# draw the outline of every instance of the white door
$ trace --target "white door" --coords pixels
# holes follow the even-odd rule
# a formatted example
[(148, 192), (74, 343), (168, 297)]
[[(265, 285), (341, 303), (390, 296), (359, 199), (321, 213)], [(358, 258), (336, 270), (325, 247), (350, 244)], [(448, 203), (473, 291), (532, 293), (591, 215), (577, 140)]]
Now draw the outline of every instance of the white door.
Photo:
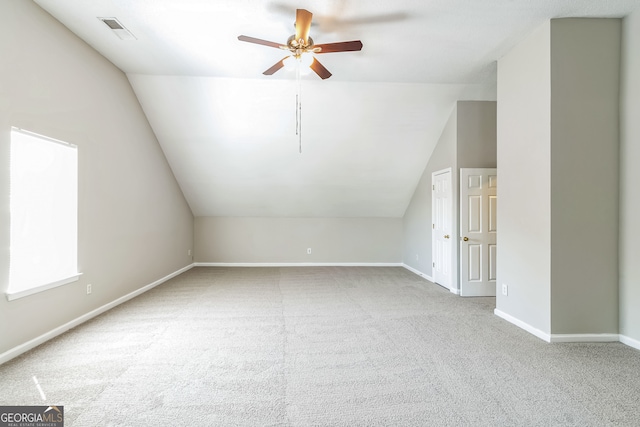
[(432, 274), (434, 282), (448, 289), (451, 289), (452, 242), (451, 244), (452, 218), (451, 168), (445, 170), (432, 173), (432, 251), (433, 255), (432, 270)]
[(497, 201), (497, 176), (496, 169), (482, 168), (461, 168), (460, 173), (460, 296), (496, 296), (496, 265)]

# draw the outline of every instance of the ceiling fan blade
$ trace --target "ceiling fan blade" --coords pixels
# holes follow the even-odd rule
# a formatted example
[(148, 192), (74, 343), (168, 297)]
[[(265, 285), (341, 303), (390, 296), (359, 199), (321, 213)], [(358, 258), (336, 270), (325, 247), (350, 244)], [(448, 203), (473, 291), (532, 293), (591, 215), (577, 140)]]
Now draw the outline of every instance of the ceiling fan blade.
[(281, 60), (265, 71), (262, 73), (265, 75), (272, 75), (277, 71), (284, 67), (284, 61), (290, 56), (286, 56)]
[(282, 46), (281, 44), (260, 39), (243, 35), (239, 35), (241, 36), (238, 36), (238, 40), (251, 43), (263, 45), (276, 48), (281, 48)]
[(315, 57), (310, 67), (316, 74), (324, 80), (328, 78), (332, 75)]
[(313, 51), (319, 54), (324, 53), (328, 53), (350, 51), (360, 51), (364, 45), (362, 43), (359, 39), (354, 41), (320, 44), (314, 45), (314, 49), (316, 48), (320, 48), (320, 51)]
[(312, 13), (304, 9), (297, 9), (296, 14), (296, 23), (295, 21), (296, 35), (295, 34), (296, 40), (303, 39), (305, 44), (309, 43), (308, 42), (309, 31), (311, 26), (312, 17)]

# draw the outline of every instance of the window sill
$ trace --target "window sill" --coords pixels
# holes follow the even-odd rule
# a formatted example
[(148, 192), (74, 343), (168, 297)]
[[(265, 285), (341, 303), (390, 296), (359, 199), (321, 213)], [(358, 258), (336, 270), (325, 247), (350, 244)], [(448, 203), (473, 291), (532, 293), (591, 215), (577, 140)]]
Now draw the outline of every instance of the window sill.
[(43, 285), (24, 290), (12, 292), (6, 292), (6, 297), (8, 301), (11, 301), (28, 296), (51, 289), (57, 287), (70, 283), (77, 281), (82, 274), (83, 273), (77, 273), (66, 278), (53, 282)]

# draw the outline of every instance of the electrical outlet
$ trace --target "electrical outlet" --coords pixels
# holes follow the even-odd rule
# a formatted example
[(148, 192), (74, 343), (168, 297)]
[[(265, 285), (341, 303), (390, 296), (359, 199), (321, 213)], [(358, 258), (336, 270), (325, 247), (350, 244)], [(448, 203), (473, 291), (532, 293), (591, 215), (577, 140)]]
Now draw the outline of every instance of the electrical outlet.
[(87, 284), (86, 291), (87, 295), (91, 294), (92, 292), (92, 286), (91, 284)]
[(309, 254), (310, 256), (311, 252), (311, 248), (307, 248), (307, 254)]
[(502, 286), (502, 295), (507, 296), (508, 296), (508, 285), (503, 283)]
[(419, 256), (420, 255), (416, 254), (416, 261), (419, 261)]
[(191, 256), (192, 252), (190, 248), (188, 251), (188, 256)]

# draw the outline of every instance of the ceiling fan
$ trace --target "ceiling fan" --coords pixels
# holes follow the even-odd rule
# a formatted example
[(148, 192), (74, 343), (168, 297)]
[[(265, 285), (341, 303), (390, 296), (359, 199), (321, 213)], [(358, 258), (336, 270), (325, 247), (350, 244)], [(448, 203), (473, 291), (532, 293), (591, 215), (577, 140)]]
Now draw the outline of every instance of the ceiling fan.
[(289, 37), (285, 45), (256, 38), (243, 35), (238, 36), (238, 40), (267, 46), (287, 50), (291, 53), (268, 69), (262, 73), (265, 75), (271, 75), (285, 66), (285, 61), (292, 57), (302, 63), (306, 57), (310, 59), (309, 66), (320, 78), (327, 79), (332, 75), (316, 58), (311, 56), (312, 53), (318, 54), (351, 51), (360, 51), (363, 45), (360, 40), (322, 44), (315, 44), (309, 34), (313, 14), (305, 9), (296, 9), (295, 34)]

